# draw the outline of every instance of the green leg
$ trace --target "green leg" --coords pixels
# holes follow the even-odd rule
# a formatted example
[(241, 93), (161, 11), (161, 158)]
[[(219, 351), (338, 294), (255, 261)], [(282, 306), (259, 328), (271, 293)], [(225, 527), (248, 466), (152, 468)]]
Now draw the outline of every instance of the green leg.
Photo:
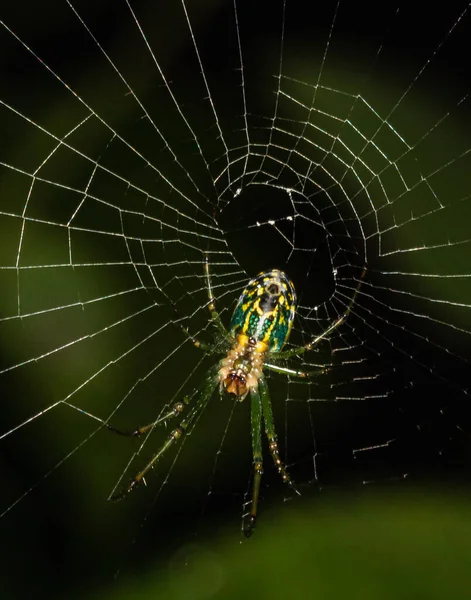
[(214, 295), (213, 297), (211, 278), (209, 267), (209, 260), (206, 255), (205, 264), (205, 273), (206, 277), (207, 287), (209, 302), (208, 306), (212, 319), (222, 335), (223, 335), (226, 340), (228, 337), (228, 333), (224, 325), (216, 308)]
[(185, 396), (182, 401), (176, 402), (169, 411), (148, 425), (140, 427), (134, 430), (121, 430), (107, 423), (103, 422), (108, 429), (113, 432), (123, 436), (138, 437), (145, 434), (159, 424), (164, 423), (175, 417), (182, 412), (189, 403), (192, 397), (190, 396)]
[[(209, 260), (206, 255), (205, 262), (205, 272), (209, 303), (208, 306), (210, 312), (211, 318), (215, 324), (222, 336), (226, 339), (230, 337), (224, 325), (216, 308), (214, 295), (213, 297), (211, 278), (209, 267)], [(195, 346), (206, 352), (210, 352), (212, 350), (212, 346), (192, 335), (186, 327), (177, 321), (173, 324), (181, 329), (185, 335), (193, 344)], [(161, 290), (174, 312), (177, 318), (180, 319), (180, 316), (174, 302)]]
[[(222, 335), (226, 340), (228, 337), (228, 333), (223, 324), (215, 305), (215, 300), (212, 291), (212, 287), (209, 266), (209, 260), (206, 255), (205, 262), (205, 272), (206, 280), (209, 302), (208, 306), (212, 319)], [(187, 328), (179, 322), (182, 319), (175, 304), (163, 290), (159, 290), (165, 297), (168, 303), (171, 307), (175, 315), (178, 320), (171, 323), (175, 326), (178, 327), (191, 342), (194, 346), (199, 348), (206, 352), (210, 352), (212, 350), (212, 346), (193, 336)]]
[[(201, 385), (186, 399), (186, 404), (195, 399), (195, 404), (189, 413), (180, 423), (168, 436), (166, 440), (146, 465), (131, 481), (123, 490), (111, 496), (109, 500), (119, 500), (123, 498), (130, 492), (140, 483), (141, 483), (147, 474), (166, 451), (173, 445), (178, 442), (191, 426), (195, 423), (206, 407), (219, 380), (218, 373), (220, 368), (219, 363), (210, 369)], [(140, 429), (143, 430), (148, 430), (153, 424)]]
[(312, 339), (309, 343), (304, 346), (281, 352), (277, 352), (277, 358), (283, 359), (287, 359), (294, 356), (299, 356), (308, 351), (312, 350), (318, 343), (324, 339), (345, 321), (346, 317), (348, 313), (343, 313), (340, 317), (323, 332), (318, 336)]
[(320, 367), (313, 371), (307, 371), (307, 372), (295, 370), (271, 364), (264, 362), (264, 367), (272, 371), (293, 377), (299, 378), (308, 379), (324, 374), (330, 371), (332, 367)]
[(183, 332), (187, 338), (191, 341), (194, 346), (201, 349), (206, 352), (210, 352), (212, 349), (211, 345), (197, 338), (190, 333), (187, 327), (184, 326), (179, 323), (174, 324), (179, 327)]
[(252, 437), (253, 459), (253, 469), (254, 467), (250, 512), (244, 515), (243, 522), (243, 532), (247, 538), (251, 535), (255, 525), (261, 482), (261, 478), (263, 473), (262, 452), (262, 440), (261, 435), (262, 417), (261, 400), (258, 390), (251, 390), (251, 419)]
[(304, 352), (312, 350), (316, 345), (336, 329), (346, 320), (352, 309), (366, 273), (366, 268), (364, 268), (360, 276), (357, 286), (351, 299), (347, 306), (346, 310), (323, 332), (318, 336), (314, 337), (309, 343), (304, 346), (281, 352), (276, 353), (278, 359), (285, 359), (303, 354)]
[[(191, 334), (187, 327), (183, 325), (178, 321), (172, 322), (172, 324), (180, 329), (184, 334), (192, 343), (196, 347), (201, 349), (206, 352), (211, 351), (211, 346), (205, 342), (197, 338)], [(177, 308), (174, 302), (167, 296), (166, 297), (168, 302), (172, 308), (176, 316), (179, 320), (181, 318)]]
[(289, 485), (294, 491), (299, 494), (287, 471), (280, 458), (279, 451), (275, 429), (272, 407), (268, 387), (264, 376), (262, 375), (259, 380), (259, 385), (260, 395), (266, 434), (268, 439), (270, 452), (274, 462), (283, 481)]
[(63, 403), (73, 409), (99, 422), (110, 431), (119, 435), (131, 437), (139, 437), (157, 425), (168, 421), (182, 412), (191, 400), (191, 397), (185, 396), (183, 400), (175, 403), (170, 410), (151, 423), (133, 430), (123, 430), (115, 427), (104, 420), (91, 413), (68, 402), (64, 401)]

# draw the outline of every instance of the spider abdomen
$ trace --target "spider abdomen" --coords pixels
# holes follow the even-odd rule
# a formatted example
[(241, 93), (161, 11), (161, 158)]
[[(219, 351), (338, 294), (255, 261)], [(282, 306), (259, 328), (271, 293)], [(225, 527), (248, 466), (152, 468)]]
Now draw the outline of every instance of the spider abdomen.
[(296, 308), (296, 296), (293, 284), (287, 276), (281, 271), (275, 269), (270, 271), (263, 272), (249, 282), (239, 299), (233, 314), (230, 326), (230, 333), (236, 338), (241, 334), (253, 339), (257, 342), (262, 342), (267, 345), (267, 350), (271, 352), (277, 352), (283, 347), (289, 337)]

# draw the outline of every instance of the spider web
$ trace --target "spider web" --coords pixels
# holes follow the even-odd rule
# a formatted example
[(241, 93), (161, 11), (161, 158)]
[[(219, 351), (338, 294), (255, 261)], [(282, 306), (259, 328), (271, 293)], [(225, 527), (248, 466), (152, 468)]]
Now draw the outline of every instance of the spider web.
[[(19, 2), (2, 13), (2, 64), (0, 188), (0, 299), (2, 414), (0, 438), (3, 488), (0, 522), (14, 558), (20, 553), (19, 537), (31, 548), (31, 582), (70, 576), (75, 561), (86, 552), (90, 562), (80, 577), (95, 577), (116, 566), (116, 549), (137, 538), (155, 556), (156, 538), (163, 555), (192, 533), (222, 519), (238, 527), (251, 467), (249, 402), (240, 406), (216, 397), (180, 450), (164, 458), (143, 488), (117, 506), (103, 501), (142, 468), (164, 438), (161, 427), (139, 442), (112, 435), (102, 427), (104, 421), (126, 430), (150, 422), (191, 389), (218, 358), (196, 350), (178, 325), (218, 347), (219, 341), (208, 316), (204, 261), (208, 256), (217, 306), (226, 325), (245, 282), (262, 270), (280, 267), (292, 278), (300, 299), (290, 345), (303, 345), (323, 331), (344, 312), (366, 266), (364, 279), (348, 320), (313, 351), (288, 363), (296, 369), (331, 366), (329, 373), (309, 383), (271, 374), (269, 382), (284, 460), (305, 491), (412, 477), (416, 481), (462, 481), (469, 466), (468, 364), (471, 305), (469, 83), (461, 72), (470, 22), (468, 5), (428, 17), (408, 6), (386, 3), (375, 9), (342, 2), (309, 8), (302, 2), (260, 2), (255, 14), (250, 2), (185, 2), (160, 7), (150, 2)], [(266, 458), (262, 505), (287, 494)], [(58, 546), (76, 533), (59, 570), (52, 575)]]

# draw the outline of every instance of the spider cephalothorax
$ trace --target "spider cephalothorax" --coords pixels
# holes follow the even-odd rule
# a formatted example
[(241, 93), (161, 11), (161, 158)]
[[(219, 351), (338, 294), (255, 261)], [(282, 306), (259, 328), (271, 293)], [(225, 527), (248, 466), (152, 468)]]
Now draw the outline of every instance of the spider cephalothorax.
[(221, 362), (221, 368), (219, 373), (220, 383), (220, 390), (235, 396), (239, 401), (243, 401), (250, 390), (257, 386), (259, 377), (262, 372), (263, 364), (263, 359), (268, 347), (266, 343), (257, 341), (254, 337), (249, 337), (243, 334), (239, 334), (236, 339), (235, 343), (225, 358)]

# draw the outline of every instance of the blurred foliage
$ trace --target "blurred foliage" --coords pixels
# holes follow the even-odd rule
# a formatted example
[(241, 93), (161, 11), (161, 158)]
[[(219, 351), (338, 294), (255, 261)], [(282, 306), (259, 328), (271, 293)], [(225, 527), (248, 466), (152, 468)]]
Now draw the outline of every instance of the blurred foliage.
[(209, 598), (264, 598), (277, 599), (314, 597), (319, 600), (345, 597), (364, 600), (469, 598), (471, 555), (469, 543), (471, 532), (469, 497), (435, 492), (430, 489), (413, 492), (409, 489), (406, 494), (378, 492), (374, 494), (351, 495), (338, 499), (319, 496), (314, 506), (300, 503), (263, 515), (263, 524), (249, 541), (240, 543), (231, 535), (224, 533), (213, 539), (199, 538), (182, 547), (166, 561), (165, 565), (149, 569), (134, 580), (117, 580), (112, 590), (101, 590), (97, 595), (83, 597), (103, 600), (160, 598), (198, 600)]

